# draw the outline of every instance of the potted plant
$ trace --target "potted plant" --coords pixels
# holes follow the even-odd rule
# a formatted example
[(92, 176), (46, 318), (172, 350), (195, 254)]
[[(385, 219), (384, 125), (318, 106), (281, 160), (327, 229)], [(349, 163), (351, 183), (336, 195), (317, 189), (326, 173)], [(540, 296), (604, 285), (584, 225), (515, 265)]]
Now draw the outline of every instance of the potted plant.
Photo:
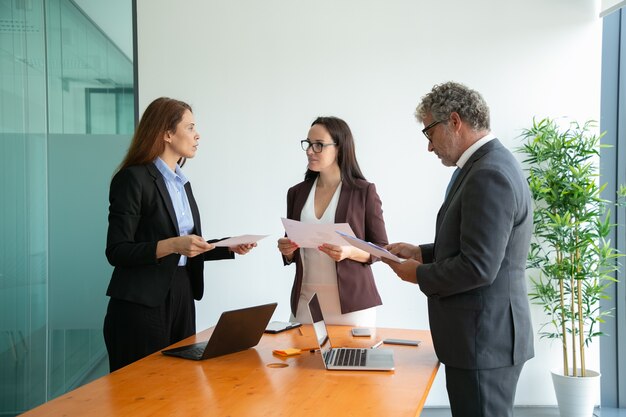
[[(559, 340), (562, 348), (562, 371), (553, 371), (553, 380), (561, 415), (592, 416), (595, 398), (589, 399), (590, 404), (584, 405), (578, 403), (585, 393), (596, 394), (597, 388), (586, 386), (595, 379), (599, 387), (599, 373), (587, 369), (585, 362), (585, 349), (594, 337), (603, 335), (598, 326), (612, 312), (600, 310), (600, 299), (608, 297), (605, 290), (614, 282), (613, 274), (619, 266), (616, 259), (619, 255), (606, 238), (615, 225), (610, 223), (608, 202), (600, 197), (605, 185), (599, 185), (599, 158), (601, 133), (597, 135), (595, 122), (589, 120), (582, 125), (572, 121), (566, 128), (561, 128), (554, 119), (546, 118), (539, 121), (533, 120), (532, 128), (523, 130), (521, 137), (526, 141), (519, 151), (524, 154), (530, 190), (534, 203), (534, 231), (529, 254), (528, 265), (532, 283), (530, 297), (533, 303), (541, 306), (547, 317), (539, 331), (540, 337)], [(561, 400), (564, 394), (559, 392), (561, 383), (576, 387), (585, 384), (580, 393), (571, 394), (564, 405)], [(572, 414), (568, 409), (575, 410), (580, 413)]]

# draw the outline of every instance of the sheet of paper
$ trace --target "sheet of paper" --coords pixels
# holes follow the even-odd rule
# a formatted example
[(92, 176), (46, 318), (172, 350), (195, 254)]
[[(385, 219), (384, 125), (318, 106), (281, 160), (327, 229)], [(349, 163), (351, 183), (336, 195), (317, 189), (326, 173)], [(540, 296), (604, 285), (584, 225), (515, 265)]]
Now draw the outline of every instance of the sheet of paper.
[(214, 243), (212, 244), (218, 247), (231, 247), (236, 246), (241, 244), (245, 244), (254, 243), (270, 235), (247, 235), (242, 235), (233, 237), (226, 239)]
[(386, 258), (392, 260), (396, 262), (403, 262), (403, 260), (385, 249), (370, 242), (365, 241), (354, 236), (348, 235), (344, 233), (338, 231), (337, 233), (347, 242), (356, 247), (369, 253), (373, 256), (380, 258)]
[(325, 243), (327, 243), (341, 246), (345, 246), (346, 243), (337, 232), (341, 232), (352, 237), (354, 234), (348, 223), (322, 224), (317, 224), (305, 223), (285, 218), (281, 218), (283, 224), (287, 235), (291, 240), (298, 244), (300, 248), (316, 248)]

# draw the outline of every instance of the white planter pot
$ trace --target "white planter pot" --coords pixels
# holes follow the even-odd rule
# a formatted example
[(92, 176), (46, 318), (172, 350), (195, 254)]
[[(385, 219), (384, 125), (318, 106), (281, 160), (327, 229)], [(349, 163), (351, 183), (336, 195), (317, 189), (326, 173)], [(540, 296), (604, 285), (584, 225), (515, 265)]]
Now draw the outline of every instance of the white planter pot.
[[(551, 370), (553, 383), (561, 417), (592, 417), (594, 406), (598, 397), (600, 381), (600, 373), (595, 371), (589, 370), (586, 371), (586, 377), (580, 377), (564, 376), (562, 370)], [(577, 374), (580, 375), (580, 369)]]

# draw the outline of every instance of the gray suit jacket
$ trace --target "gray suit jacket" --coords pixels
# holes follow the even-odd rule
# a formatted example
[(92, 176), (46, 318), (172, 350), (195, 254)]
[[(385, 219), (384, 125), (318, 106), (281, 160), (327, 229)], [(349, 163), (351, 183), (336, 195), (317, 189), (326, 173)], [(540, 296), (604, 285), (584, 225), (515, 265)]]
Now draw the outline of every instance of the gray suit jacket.
[(435, 349), (440, 361), (449, 366), (465, 369), (487, 369), (520, 364), (534, 356), (533, 337), (526, 283), (525, 272), (532, 228), (532, 208), (530, 195), (526, 180), (514, 156), (495, 138), (477, 150), (460, 172), (438, 214), (435, 243), (421, 246), (424, 263), (417, 268), (417, 278), (420, 288), (428, 298), (429, 320)]

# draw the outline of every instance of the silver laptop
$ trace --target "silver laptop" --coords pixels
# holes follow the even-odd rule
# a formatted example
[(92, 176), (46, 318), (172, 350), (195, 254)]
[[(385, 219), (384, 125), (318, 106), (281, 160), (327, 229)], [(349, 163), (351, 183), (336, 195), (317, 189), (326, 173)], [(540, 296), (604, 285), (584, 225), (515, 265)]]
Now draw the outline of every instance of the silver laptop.
[(325, 367), (329, 370), (367, 370), (388, 371), (394, 369), (394, 364), (393, 351), (388, 349), (354, 348), (332, 348), (317, 295), (315, 293), (308, 304), (309, 310), (312, 320), (313, 326), (320, 349)]
[(174, 356), (194, 360), (203, 360), (241, 351), (257, 345), (260, 340), (267, 325), (271, 318), (278, 303), (271, 303), (263, 305), (223, 312), (220, 317), (208, 342), (202, 342), (161, 351), (163, 355)]

